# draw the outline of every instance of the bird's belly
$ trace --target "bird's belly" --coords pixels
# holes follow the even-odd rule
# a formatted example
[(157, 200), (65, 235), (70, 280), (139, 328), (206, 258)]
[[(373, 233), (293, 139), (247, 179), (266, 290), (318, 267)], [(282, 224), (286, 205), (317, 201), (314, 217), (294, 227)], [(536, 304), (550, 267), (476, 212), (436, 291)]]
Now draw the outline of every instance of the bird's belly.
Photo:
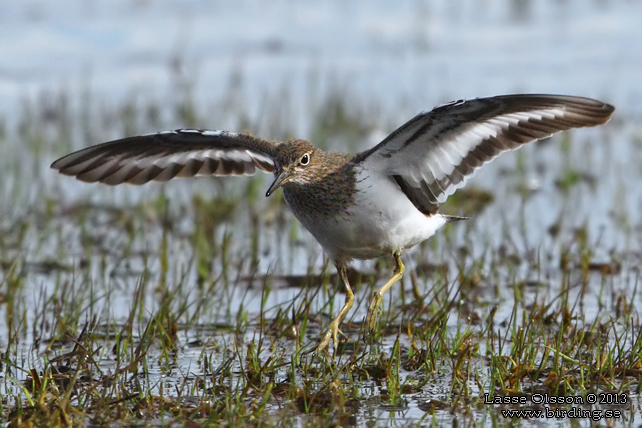
[(394, 182), (386, 177), (374, 180), (367, 176), (361, 176), (358, 182), (352, 204), (344, 211), (328, 217), (296, 214), (300, 221), (316, 238), (330, 257), (335, 260), (368, 259), (389, 255), (395, 252), (410, 248), (429, 238), (446, 223), (445, 218), (438, 214), (428, 216), (420, 212), (416, 208)]

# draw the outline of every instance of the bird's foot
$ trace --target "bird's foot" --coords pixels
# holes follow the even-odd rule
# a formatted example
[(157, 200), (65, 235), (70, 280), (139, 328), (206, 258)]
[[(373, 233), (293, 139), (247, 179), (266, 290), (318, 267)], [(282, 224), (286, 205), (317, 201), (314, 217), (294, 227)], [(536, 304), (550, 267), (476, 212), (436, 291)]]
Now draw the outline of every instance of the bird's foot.
[(329, 328), (322, 336), (322, 338), (316, 350), (317, 354), (323, 353), (329, 345), (330, 340), (333, 339), (334, 349), (334, 353), (336, 353), (338, 346), (338, 339), (337, 337), (338, 333), (344, 334), (339, 330), (339, 323), (337, 319), (334, 319)]
[(377, 320), (377, 314), (380, 306), (383, 299), (382, 295), (377, 291), (373, 293), (373, 295), (366, 319), (366, 325), (369, 332), (373, 332), (376, 326)]

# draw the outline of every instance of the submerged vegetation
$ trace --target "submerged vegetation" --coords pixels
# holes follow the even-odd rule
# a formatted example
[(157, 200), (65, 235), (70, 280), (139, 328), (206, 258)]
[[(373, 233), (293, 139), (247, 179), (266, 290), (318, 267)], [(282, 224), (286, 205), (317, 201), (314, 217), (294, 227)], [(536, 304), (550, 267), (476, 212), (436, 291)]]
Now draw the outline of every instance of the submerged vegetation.
[[(365, 338), (363, 321), (369, 296), (393, 272), (391, 259), (355, 264), (349, 279), (356, 289), (355, 307), (341, 327), (345, 337), (334, 356), (312, 354), (319, 334), (340, 307), (344, 297), (338, 278), (327, 269), (320, 248), (287, 211), (279, 196), (265, 199), (263, 178), (179, 180), (137, 188), (88, 185), (57, 175), (47, 167), (53, 159), (75, 148), (123, 136), (167, 128), (170, 122), (202, 127), (223, 125), (275, 138), (290, 137), (296, 128), (286, 113), (294, 109), (285, 95), (279, 100), (280, 110), (261, 108), (255, 116), (244, 110), (234, 92), (210, 109), (192, 105), (189, 96), (177, 96), (177, 105), (164, 109), (158, 101), (133, 99), (125, 105), (106, 107), (86, 94), (75, 99), (65, 92), (24, 104), (21, 121), (14, 129), (2, 124), (0, 252), (0, 412), (10, 425), (53, 426), (121, 424), (143, 425), (182, 424), (341, 426), (386, 423), (397, 419), (407, 424), (513, 425), (505, 410), (602, 411), (602, 424), (635, 422), (642, 369), (639, 274), (641, 247), (640, 221), (629, 201), (638, 199), (628, 199), (614, 189), (620, 184), (611, 172), (622, 159), (603, 159), (601, 145), (606, 138), (631, 154), (626, 161), (640, 165), (639, 137), (628, 137), (617, 125), (566, 134), (563, 141), (535, 145), (505, 158), (452, 197), (444, 211), (473, 217), (470, 221), (451, 225), (405, 257), (407, 274), (386, 297), (375, 334)], [(382, 124), (398, 125), (371, 106), (366, 109), (336, 90), (306, 108), (312, 140), (323, 147), (361, 149), (357, 141), (371, 141)], [(544, 397), (578, 397), (582, 405), (536, 402)], [(528, 403), (502, 402), (508, 396)], [(636, 183), (642, 170), (636, 169), (631, 180)]]

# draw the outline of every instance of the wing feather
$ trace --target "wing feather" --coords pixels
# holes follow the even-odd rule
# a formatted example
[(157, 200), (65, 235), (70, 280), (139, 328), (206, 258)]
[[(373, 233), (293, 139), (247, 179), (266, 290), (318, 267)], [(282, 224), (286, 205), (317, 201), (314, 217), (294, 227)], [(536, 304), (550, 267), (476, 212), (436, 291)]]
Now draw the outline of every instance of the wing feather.
[(526, 143), (548, 137), (558, 132), (574, 128), (600, 125), (607, 122), (614, 110), (612, 106), (593, 99), (569, 96), (547, 95), (510, 95), (449, 103), (417, 116), (399, 128), (375, 147), (354, 157), (353, 162), (363, 164), (364, 168), (387, 175), (394, 179), (418, 209), (427, 214), (435, 213), (441, 203), (459, 187), (484, 164), (492, 160), (504, 151), (513, 150)]
[(221, 131), (209, 131), (184, 129), (121, 139), (89, 147), (70, 154), (53, 162), (51, 167), (66, 175), (74, 176), (80, 180), (88, 182), (100, 182), (112, 185), (124, 183), (141, 184), (151, 181), (167, 181), (177, 177), (189, 177), (201, 175), (252, 175), (258, 170), (272, 173), (274, 169), (273, 157), (276, 144), (244, 134)]

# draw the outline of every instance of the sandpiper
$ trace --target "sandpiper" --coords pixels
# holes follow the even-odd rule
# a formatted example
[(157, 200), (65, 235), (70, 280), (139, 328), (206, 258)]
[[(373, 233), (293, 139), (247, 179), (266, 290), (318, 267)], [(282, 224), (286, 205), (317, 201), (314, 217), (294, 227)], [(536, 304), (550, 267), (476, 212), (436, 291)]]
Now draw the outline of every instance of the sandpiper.
[(438, 212), (439, 206), (480, 167), (503, 152), (571, 128), (593, 126), (606, 123), (615, 109), (612, 105), (588, 98), (553, 95), (508, 95), (448, 103), (418, 115), (400, 127), (373, 148), (360, 153), (335, 153), (322, 151), (307, 141), (297, 139), (278, 143), (235, 132), (183, 129), (121, 139), (85, 148), (56, 160), (51, 167), (85, 182), (100, 182), (112, 185), (124, 183), (137, 184), (203, 175), (252, 175), (258, 170), (273, 173), (275, 178), (267, 190), (266, 197), (281, 187), (285, 201), (298, 219), (317, 240), (334, 263), (346, 290), (346, 302), (321, 338), (317, 350), (324, 351), (332, 338), (336, 351), (338, 327), (355, 300), (346, 273), (346, 263), (353, 259), (369, 259), (384, 256), (393, 256), (397, 265), (391, 278), (373, 294), (366, 320), (369, 329), (374, 328), (377, 312), (385, 292), (404, 275), (404, 266), (400, 257), (401, 253), (428, 239), (441, 227), (455, 218)]

